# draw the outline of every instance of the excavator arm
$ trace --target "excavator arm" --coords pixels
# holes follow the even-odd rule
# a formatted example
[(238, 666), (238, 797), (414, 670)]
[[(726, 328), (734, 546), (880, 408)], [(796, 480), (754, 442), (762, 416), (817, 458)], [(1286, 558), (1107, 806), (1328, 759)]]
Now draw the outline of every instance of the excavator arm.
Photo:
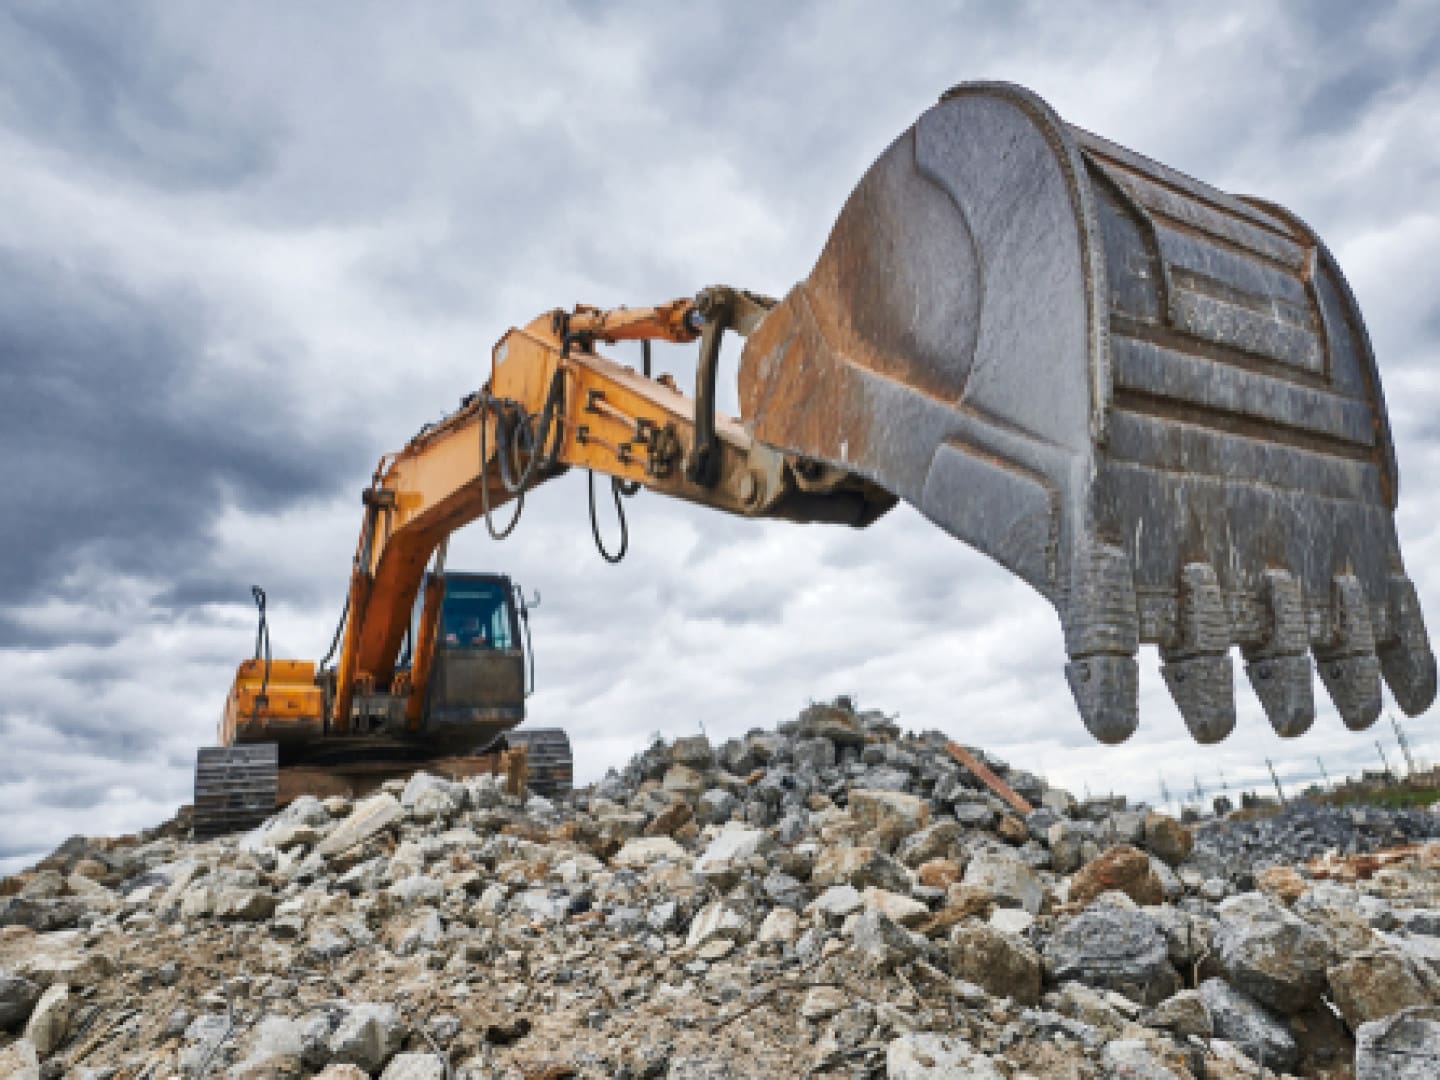
[[(950, 91), (883, 152), (849, 198), (812, 273), (780, 301), (724, 287), (651, 308), (553, 312), (506, 334), (495, 347), (490, 381), (457, 411), (381, 462), (366, 498), (330, 725), (345, 732), (354, 689), (388, 685), (428, 559), (451, 531), (494, 511), (572, 466), (734, 514), (866, 526), (900, 499), (1034, 586), (1058, 611), (1069, 658), (1065, 673), (1085, 726), (1101, 742), (1121, 742), (1136, 728), (1139, 645), (1158, 644), (1164, 679), (1194, 739), (1205, 744), (1226, 737), (1236, 720), (1232, 646), (1277, 734), (1300, 735), (1315, 719), (1312, 658), (1346, 725), (1361, 730), (1380, 715), (1382, 676), (1407, 714), (1423, 712), (1436, 696), (1436, 664), (1393, 522), (1400, 482), (1377, 365), (1358, 307), (1334, 258), (1308, 226), (1272, 203), (1227, 194), (1064, 122), (1037, 96), (1012, 84), (966, 83)], [(600, 355), (597, 344), (628, 339), (700, 342), (694, 397)], [(721, 417), (714, 406), (720, 339), (726, 329), (747, 337), (738, 373), (741, 418)], [(418, 642), (408, 716), (418, 724), (428, 643)], [(437, 597), (427, 596), (422, 625), (433, 638)]]
[[(365, 514), (354, 563), (331, 717), (331, 731), (346, 732), (355, 690), (394, 689), (396, 662), (427, 565), (449, 533), (482, 517), (495, 533), (494, 517), (530, 489), (574, 466), (622, 483), (747, 517), (868, 525), (896, 503), (893, 495), (854, 475), (757, 442), (737, 420), (715, 414), (713, 380), (721, 329), (744, 331), (755, 325), (774, 301), (719, 286), (654, 308), (603, 310), (587, 306), (552, 312), (506, 334), (494, 347), (492, 375), (482, 390), (466, 399), (457, 411), (417, 434), (401, 451), (383, 457), (363, 498)], [(710, 377), (708, 404), (684, 396), (668, 377), (650, 378), (598, 353), (596, 343), (626, 340), (685, 342), (700, 339), (700, 378)], [(407, 719), (418, 726), (441, 596), (438, 576), (424, 599), (407, 693)]]

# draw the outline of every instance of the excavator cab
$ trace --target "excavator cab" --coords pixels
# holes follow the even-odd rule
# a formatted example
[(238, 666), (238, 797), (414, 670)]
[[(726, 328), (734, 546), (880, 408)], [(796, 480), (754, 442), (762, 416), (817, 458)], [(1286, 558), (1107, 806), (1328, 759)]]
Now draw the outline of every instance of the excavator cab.
[(444, 572), (443, 593), (435, 651), (429, 678), (423, 727), (428, 738), (469, 750), (486, 745), (524, 719), (527, 661), (522, 639), (521, 611), (516, 601), (516, 591), (510, 579), (500, 574)]

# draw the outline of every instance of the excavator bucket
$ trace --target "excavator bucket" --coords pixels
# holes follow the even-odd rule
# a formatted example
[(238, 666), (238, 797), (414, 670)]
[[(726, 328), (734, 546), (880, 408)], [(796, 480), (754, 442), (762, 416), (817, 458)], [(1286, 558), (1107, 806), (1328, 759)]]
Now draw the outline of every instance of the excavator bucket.
[(1137, 648), (1158, 644), (1164, 678), (1193, 737), (1203, 744), (1223, 739), (1236, 723), (1231, 645), (1240, 646), (1249, 680), (1277, 733), (1300, 735), (1315, 718), (1311, 656), (1346, 725), (1361, 730), (1380, 715), (1382, 673), (1400, 707), (1415, 716), (1436, 696), (1436, 665), (1393, 524), (1399, 479), (1378, 372), (1358, 307), (1335, 260), (1311, 230), (1280, 206), (1226, 194), (1065, 122), (1034, 94), (1013, 85), (975, 82), (951, 90), (880, 156), (846, 203), (815, 268), (749, 335), (740, 366), (741, 411), (759, 441), (869, 478), (1030, 583), (1058, 609), (1069, 659), (1065, 673), (1086, 727), (1101, 742), (1121, 742), (1137, 727)]

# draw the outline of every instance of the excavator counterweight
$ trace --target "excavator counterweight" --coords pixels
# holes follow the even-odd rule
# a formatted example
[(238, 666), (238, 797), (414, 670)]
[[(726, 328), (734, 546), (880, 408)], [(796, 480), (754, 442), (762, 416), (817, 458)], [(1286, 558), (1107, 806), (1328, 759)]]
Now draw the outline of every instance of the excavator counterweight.
[(1196, 741), (1222, 740), (1236, 722), (1230, 647), (1240, 646), (1250, 681), (1277, 733), (1300, 735), (1314, 719), (1311, 655), (1346, 725), (1361, 730), (1379, 717), (1381, 673), (1407, 714), (1424, 711), (1436, 695), (1436, 666), (1393, 525), (1399, 478), (1376, 364), (1358, 307), (1335, 260), (1313, 232), (1286, 210), (1257, 199), (1234, 197), (1064, 122), (1036, 95), (1010, 84), (958, 85), (883, 152), (848, 200), (814, 269), (748, 337), (739, 373), (742, 412), (758, 441), (854, 472), (915, 506), (933, 522), (1022, 577), (1057, 608), (1070, 660), (1065, 672), (1086, 726), (1101, 742), (1121, 742), (1137, 727), (1137, 646), (1159, 644), (1166, 683)]

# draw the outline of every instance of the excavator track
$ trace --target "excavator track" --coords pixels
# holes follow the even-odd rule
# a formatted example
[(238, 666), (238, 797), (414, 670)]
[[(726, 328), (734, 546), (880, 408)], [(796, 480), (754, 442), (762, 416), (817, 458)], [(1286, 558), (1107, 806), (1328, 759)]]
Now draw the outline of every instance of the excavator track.
[(510, 731), (505, 738), (511, 747), (525, 747), (529, 789), (537, 794), (553, 799), (569, 796), (573, 790), (573, 757), (570, 742), (564, 730), (559, 728), (534, 728), (523, 731)]
[(196, 838), (212, 837), (255, 827), (275, 812), (279, 765), (278, 746), (274, 743), (257, 743), (225, 747), (205, 747), (198, 750), (195, 779), (193, 830)]

